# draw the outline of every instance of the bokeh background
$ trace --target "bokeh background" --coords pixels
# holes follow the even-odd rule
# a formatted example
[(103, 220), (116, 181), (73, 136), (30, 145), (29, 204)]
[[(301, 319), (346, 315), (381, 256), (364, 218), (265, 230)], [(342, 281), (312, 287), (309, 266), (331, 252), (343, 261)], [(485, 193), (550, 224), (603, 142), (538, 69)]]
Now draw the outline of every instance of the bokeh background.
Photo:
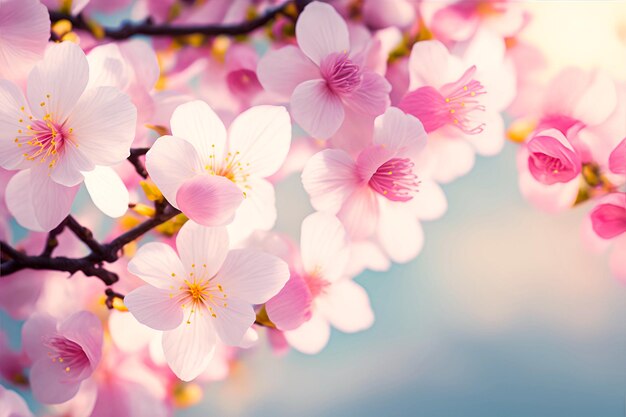
[[(558, 416), (624, 416), (626, 384), (626, 309), (624, 285), (610, 277), (606, 256), (588, 253), (580, 238), (580, 224), (589, 208), (584, 206), (563, 214), (549, 215), (534, 210), (518, 194), (514, 144), (508, 144), (498, 157), (477, 159), (476, 167), (470, 174), (445, 187), (450, 209), (441, 220), (425, 224), (426, 244), (419, 258), (408, 264), (395, 266), (387, 273), (365, 273), (357, 279), (368, 291), (377, 319), (372, 329), (352, 336), (334, 332), (326, 349), (313, 357), (294, 352), (277, 359), (264, 344), (245, 355), (226, 381), (209, 385), (201, 403), (177, 414), (186, 417), (223, 416), (505, 416), (515, 417)], [(626, 1), (541, 1), (525, 3), (535, 16), (525, 36), (543, 49), (550, 64), (545, 76), (554, 75), (562, 66), (602, 67), (626, 81)], [(296, 176), (277, 186), (279, 230), (297, 235), (301, 220), (312, 210)], [(16, 341), (20, 326), (0, 314), (2, 325)]]

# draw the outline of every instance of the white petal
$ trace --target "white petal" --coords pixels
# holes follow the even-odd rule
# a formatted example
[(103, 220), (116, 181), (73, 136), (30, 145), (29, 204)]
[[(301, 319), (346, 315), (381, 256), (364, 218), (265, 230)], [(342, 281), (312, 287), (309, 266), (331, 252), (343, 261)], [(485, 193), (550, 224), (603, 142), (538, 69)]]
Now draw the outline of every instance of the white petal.
[(433, 181), (428, 179), (420, 179), (419, 190), (415, 195), (413, 199), (406, 203), (411, 205), (414, 213), (419, 220), (433, 220), (441, 217), (446, 211), (448, 206), (446, 197), (441, 187)]
[(227, 296), (243, 300), (251, 304), (262, 304), (278, 293), (288, 280), (290, 275), (288, 265), (278, 257), (253, 249), (236, 249), (229, 252), (215, 279), (217, 283), (221, 284)]
[(228, 345), (235, 346), (239, 345), (242, 341), (243, 337), (255, 321), (256, 315), (250, 303), (236, 298), (229, 297), (227, 301), (227, 307), (217, 306), (214, 310), (215, 314), (212, 323), (218, 336), (222, 342)]
[(16, 219), (20, 225), (30, 230), (37, 231), (45, 231), (37, 220), (32, 200), (32, 189), (30, 177), (30, 170), (23, 170), (14, 175), (9, 181), (5, 193), (5, 200), (9, 211)]
[(57, 161), (54, 167), (50, 172), (50, 176), (53, 181), (61, 185), (68, 186), (74, 186), (83, 182), (84, 178), (82, 171), (88, 171), (94, 169), (95, 165), (90, 160), (82, 151), (82, 148), (77, 147), (72, 143), (66, 143), (63, 148), (63, 152), (59, 153)]
[(233, 154), (234, 161), (239, 162), (246, 173), (264, 177), (274, 174), (282, 165), (289, 150), (291, 139), (291, 126), (289, 114), (284, 107), (276, 106), (257, 106), (249, 109), (240, 114), (232, 123), (229, 129), (229, 141), (228, 150)]
[(178, 137), (166, 136), (161, 136), (154, 144), (146, 155), (146, 168), (151, 178), (170, 204), (177, 208), (176, 197), (177, 192), (182, 183), (203, 171), (202, 163), (194, 147), (188, 142)]
[(150, 242), (140, 247), (137, 252), (128, 264), (128, 271), (139, 277), (147, 283), (161, 289), (169, 289), (172, 285), (177, 286), (185, 277), (185, 271), (177, 254), (169, 245), (158, 242)]
[(92, 88), (104, 86), (109, 86), (116, 87), (122, 90), (128, 86), (130, 79), (130, 69), (122, 54), (118, 45), (114, 43), (97, 46), (91, 50), (87, 56), (89, 67), (89, 79), (88, 88)]
[(173, 113), (170, 121), (172, 134), (187, 141), (193, 145), (197, 152), (203, 165), (211, 163), (209, 156), (213, 155), (215, 161), (222, 161), (226, 146), (226, 130), (223, 123), (217, 115), (206, 102), (196, 100), (178, 106)]
[(380, 205), (380, 218), (378, 228), (378, 237), (382, 246), (393, 262), (405, 263), (415, 258), (422, 249), (424, 241), (424, 236), (422, 228), (416, 217), (408, 207), (403, 207), (401, 203), (392, 202), (385, 199)]
[(164, 332), (162, 342), (163, 349), (168, 365), (177, 377), (184, 381), (189, 381), (194, 379), (206, 369), (214, 353), (216, 342), (216, 335), (207, 315), (194, 314), (190, 321), (184, 320), (180, 326), (173, 330)]
[(111, 167), (97, 166), (94, 170), (83, 173), (86, 187), (95, 205), (105, 214), (110, 217), (116, 218), (121, 216), (127, 211), (129, 202), (129, 192), (119, 176)]
[[(51, 44), (46, 51), (44, 59), (37, 64), (30, 73), (28, 80), (27, 96), (33, 113), (41, 120), (46, 113), (51, 114), (54, 120), (60, 123), (65, 121), (83, 93), (88, 82), (89, 72), (87, 60), (83, 51), (77, 44), (66, 42)], [(42, 107), (40, 103), (46, 103)]]
[(43, 230), (48, 231), (55, 227), (70, 213), (73, 202), (79, 187), (66, 187), (58, 184), (51, 180), (47, 172), (47, 168), (39, 169), (34, 168), (30, 170), (31, 191), (31, 197), (36, 219)]
[(503, 148), (505, 140), (505, 132), (504, 121), (501, 115), (495, 112), (486, 112), (481, 116), (481, 121), (485, 123), (483, 131), (477, 134), (471, 135), (465, 135), (465, 139), (470, 142), (479, 154), (486, 156), (492, 156), (498, 154)]
[(449, 58), (450, 54), (444, 45), (437, 40), (418, 42), (414, 44), (409, 59), (409, 67), (410, 81), (409, 92), (422, 86), (429, 85), (437, 89), (448, 81), (446, 78), (448, 72)]
[(345, 279), (333, 284), (325, 295), (319, 299), (318, 304), (319, 308), (334, 327), (343, 332), (355, 332), (364, 330), (370, 327), (374, 321), (374, 315), (370, 305), (369, 298), (366, 291), (360, 286), (353, 281)]
[(229, 248), (229, 241), (228, 234), (225, 227), (204, 227), (192, 221), (188, 221), (183, 226), (179, 232), (176, 239), (176, 244), (179, 255), (185, 270), (192, 272), (194, 270), (196, 275), (211, 277), (218, 271), (224, 262)]
[(149, 43), (142, 40), (134, 39), (118, 45), (124, 57), (131, 65), (134, 73), (135, 81), (142, 85), (145, 90), (150, 91), (154, 86), (158, 80), (160, 73), (159, 64), (154, 50)]
[(411, 152), (419, 152), (426, 144), (427, 136), (422, 124), (418, 119), (411, 115), (406, 114), (401, 110), (394, 107), (389, 107), (382, 116), (378, 116), (375, 120), (374, 139), (374, 143), (387, 146), (389, 149), (396, 150), (410, 148)]
[(355, 162), (345, 151), (337, 149), (328, 149), (317, 153), (307, 161), (302, 173), (302, 182), (304, 187), (311, 199), (311, 203), (316, 210), (325, 211), (336, 213), (340, 210), (344, 202), (353, 192), (356, 187), (357, 179)]
[(229, 234), (233, 242), (239, 242), (246, 238), (255, 230), (269, 230), (274, 226), (277, 217), (274, 186), (266, 180), (258, 178), (250, 178), (245, 184), (247, 187), (242, 188), (245, 193), (245, 198), (235, 213), (235, 217), (232, 223), (228, 225)]
[(301, 254), (304, 270), (309, 274), (314, 274), (320, 278), (324, 279), (331, 282), (336, 280), (342, 276), (346, 268), (350, 253), (347, 246), (348, 242), (345, 230), (339, 219), (333, 215), (327, 213), (317, 212), (304, 219), (301, 229)]
[[(26, 131), (26, 123), (29, 113), (28, 106), (22, 92), (16, 85), (9, 81), (5, 80), (0, 80), (0, 166), (6, 169), (11, 169), (26, 168), (26, 163), (23, 156), (25, 144), (23, 139), (20, 147), (14, 141), (17, 137), (19, 130)], [(21, 108), (26, 109), (21, 112)]]
[(73, 129), (72, 140), (79, 148), (95, 165), (112, 165), (122, 161), (129, 155), (131, 143), (134, 139), (137, 117), (137, 111), (129, 96), (112, 87), (99, 87), (86, 91), (80, 99), (66, 122), (67, 127)]
[(111, 337), (114, 343), (122, 352), (129, 353), (136, 353), (149, 346), (152, 339), (159, 335), (158, 332), (138, 322), (133, 315), (126, 312), (121, 312), (113, 309), (109, 317), (108, 326)]
[(132, 291), (124, 297), (124, 303), (125, 305), (136, 319), (141, 323), (155, 330), (171, 330), (179, 326), (183, 320), (183, 310), (176, 300), (176, 299), (170, 296), (176, 294), (178, 287), (171, 290), (156, 288), (150, 285), (144, 285)]
[(321, 2), (312, 2), (307, 5), (299, 17), (296, 26), (296, 36), (298, 44), (303, 52), (318, 65), (325, 56), (335, 52), (350, 52), (350, 47), (349, 36), (347, 26), (345, 22), (332, 6)]
[(298, 329), (284, 332), (285, 337), (290, 345), (302, 353), (311, 354), (317, 354), (326, 346), (330, 337), (330, 326), (327, 320), (319, 312), (315, 312), (309, 321), (301, 325)]

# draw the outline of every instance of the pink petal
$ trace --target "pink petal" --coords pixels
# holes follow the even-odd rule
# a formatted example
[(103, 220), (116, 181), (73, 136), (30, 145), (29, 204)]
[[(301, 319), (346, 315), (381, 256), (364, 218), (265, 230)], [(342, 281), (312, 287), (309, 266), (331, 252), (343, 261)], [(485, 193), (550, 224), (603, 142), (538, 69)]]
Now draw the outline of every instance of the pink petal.
[(292, 94), (296, 87), (303, 82), (308, 80), (321, 78), (319, 68), (308, 59), (297, 47), (289, 45), (277, 50), (270, 51), (259, 61), (257, 69), (257, 75), (260, 82), (265, 89), (288, 97)]
[(406, 114), (401, 110), (391, 106), (383, 115), (375, 118), (374, 143), (379, 145), (383, 145), (387, 148), (393, 150), (401, 150), (406, 149), (410, 150), (413, 154), (418, 152), (426, 146), (427, 135), (421, 122), (413, 116)]
[(87, 90), (80, 99), (65, 124), (72, 129), (79, 150), (94, 164), (109, 166), (123, 161), (129, 154), (130, 145), (134, 141), (137, 118), (137, 109), (131, 101), (130, 97), (113, 87), (100, 87)]
[(172, 135), (183, 139), (193, 145), (197, 152), (202, 162), (202, 166), (213, 163), (208, 157), (213, 155), (214, 161), (221, 161), (224, 155), (226, 146), (226, 130), (221, 120), (209, 105), (205, 102), (198, 100), (179, 105), (172, 115), (170, 123), (171, 127)]
[(342, 97), (347, 106), (359, 112), (374, 116), (381, 115), (390, 104), (389, 94), (391, 90), (391, 86), (387, 80), (380, 75), (370, 71), (364, 71), (359, 89), (347, 95)]
[(303, 267), (307, 273), (330, 282), (337, 281), (344, 273), (349, 257), (348, 242), (346, 232), (341, 222), (333, 215), (321, 212), (317, 212), (306, 217), (302, 223), (300, 244)]
[(71, 211), (71, 207), (79, 187), (66, 187), (58, 184), (51, 180), (47, 173), (47, 166), (42, 169), (38, 169), (34, 168), (30, 170), (31, 190), (31, 199), (37, 221), (43, 230), (48, 231), (57, 226)]
[(447, 82), (449, 56), (450, 54), (445, 46), (438, 40), (418, 42), (414, 44), (410, 55), (409, 62), (410, 85), (409, 90), (414, 90), (420, 87), (428, 85), (434, 88), (438, 88)]
[(30, 377), (30, 384), (34, 397), (40, 402), (46, 404), (59, 404), (68, 401), (77, 394), (82, 380), (68, 380), (63, 367), (56, 363), (52, 362), (50, 358), (45, 357), (36, 361), (31, 368)]
[(320, 139), (326, 139), (333, 135), (339, 128), (343, 122), (345, 114), (342, 101), (328, 88), (325, 80), (317, 79), (319, 80), (310, 80), (300, 84), (294, 91), (290, 99), (291, 109), (291, 113), (296, 122), (308, 133), (314, 137)]
[(413, 198), (408, 204), (410, 204), (414, 213), (419, 220), (434, 220), (440, 218), (447, 210), (448, 206), (446, 197), (441, 187), (435, 182), (429, 179), (421, 179), (419, 184), (418, 191)]
[(30, 411), (25, 401), (16, 392), (3, 388), (5, 387), (0, 386), (0, 415), (8, 417), (32, 417), (33, 415)]
[(292, 273), (291, 277), (280, 292), (265, 303), (265, 307), (269, 318), (276, 326), (279, 330), (291, 330), (295, 329), (311, 318), (311, 303), (312, 299), (311, 294), (305, 281), (298, 275)]
[(347, 198), (337, 216), (344, 225), (347, 232), (351, 239), (357, 240), (369, 237), (374, 231), (378, 222), (379, 210), (379, 200), (375, 192), (367, 186), (363, 186), (355, 189), (353, 193)]
[(319, 65), (322, 59), (328, 55), (335, 52), (345, 52), (350, 50), (350, 44), (347, 26), (342, 18), (331, 5), (319, 2), (313, 2), (308, 4), (300, 15), (296, 24), (296, 37), (301, 50), (314, 62)]
[(102, 354), (103, 332), (102, 326), (100, 320), (93, 313), (85, 311), (80, 311), (71, 315), (60, 324), (58, 331), (60, 335), (80, 345), (83, 351), (89, 360), (92, 372), (98, 366)]
[(614, 198), (603, 200), (606, 201), (594, 208), (590, 215), (593, 229), (597, 235), (605, 239), (611, 239), (623, 233), (626, 233), (626, 194), (622, 193), (613, 193), (609, 196)]
[(13, 318), (17, 320), (24, 320), (28, 318), (36, 308), (36, 304), (40, 297), (47, 278), (60, 273), (49, 271), (36, 271), (29, 269), (25, 269), (4, 277), (0, 282), (0, 308), (6, 312)]
[(219, 226), (228, 224), (233, 220), (235, 212), (242, 202), (244, 198), (242, 191), (231, 181), (224, 177), (216, 175), (205, 174), (199, 175), (185, 181), (178, 190), (176, 196), (176, 202), (180, 210), (192, 220), (205, 226)]
[(303, 353), (310, 354), (315, 354), (320, 352), (327, 344), (330, 337), (330, 326), (327, 320), (321, 314), (316, 312), (313, 315), (310, 320), (301, 325), (300, 327), (294, 330), (284, 332), (285, 337), (291, 346)]
[(50, 360), (48, 356), (49, 349), (42, 343), (47, 339), (57, 334), (57, 320), (48, 314), (36, 312), (31, 315), (22, 328), (22, 340), (23, 348), (30, 359), (33, 361), (43, 358)]
[(278, 257), (253, 249), (236, 249), (229, 252), (217, 275), (216, 281), (223, 286), (224, 291), (228, 296), (243, 300), (251, 304), (261, 304), (267, 301), (281, 290), (290, 276), (288, 265)]
[(176, 299), (169, 296), (175, 294), (178, 288), (168, 290), (156, 288), (150, 285), (144, 285), (132, 291), (124, 297), (124, 303), (135, 318), (141, 323), (153, 329), (163, 331), (172, 330), (179, 326), (183, 321), (183, 310)]
[(617, 174), (626, 174), (626, 138), (621, 141), (611, 153), (609, 157), (609, 167), (611, 171)]
[(211, 318), (206, 315), (196, 315), (195, 320), (188, 321), (184, 320), (176, 329), (164, 332), (162, 342), (163, 349), (168, 365), (177, 377), (184, 381), (188, 381), (192, 380), (202, 373), (207, 367), (215, 351), (216, 339), (215, 331), (210, 321)]
[[(16, 85), (9, 81), (5, 80), (0, 80), (0, 134), (3, 139), (0, 142), (0, 166), (6, 169), (11, 169), (25, 168), (27, 164), (23, 155), (23, 148), (14, 142), (18, 131), (25, 128), (24, 124), (19, 122), (20, 118), (22, 121), (30, 111), (22, 92)], [(20, 110), (23, 106), (24, 112)]]
[(609, 75), (609, 74), (603, 71), (597, 71), (592, 73), (588, 85), (583, 93), (576, 102), (572, 110), (571, 116), (582, 121), (587, 124), (592, 125), (599, 124), (605, 121), (611, 114), (614, 110), (617, 104), (617, 90), (614, 82)]
[[(77, 44), (66, 42), (51, 44), (46, 51), (44, 59), (37, 64), (31, 72), (28, 79), (27, 95), (33, 114), (39, 119), (43, 119), (46, 113), (54, 115), (55, 119), (62, 122), (70, 115), (87, 85), (89, 76), (89, 70), (87, 60), (83, 51)], [(40, 103), (48, 103), (44, 106), (40, 106)]]
[(14, 175), (9, 181), (5, 193), (5, 199), (8, 210), (16, 219), (20, 225), (30, 230), (37, 231), (44, 231), (44, 230), (37, 219), (32, 201), (32, 190), (30, 170), (23, 170)]
[(228, 149), (235, 157), (237, 164), (241, 163), (244, 172), (262, 177), (267, 177), (275, 173), (283, 163), (289, 150), (291, 139), (291, 124), (289, 114), (284, 107), (266, 105), (253, 107), (245, 111), (235, 118), (229, 129), (229, 142)]
[(177, 254), (169, 245), (158, 242), (151, 242), (141, 246), (135, 255), (128, 264), (128, 271), (133, 274), (138, 276), (147, 283), (157, 288), (167, 290), (173, 285), (177, 287), (186, 276), (185, 270)]
[(432, 178), (439, 183), (448, 183), (459, 177), (468, 173), (474, 165), (475, 159), (474, 151), (468, 143), (458, 137), (447, 137), (435, 132), (429, 135), (429, 140), (427, 146), (427, 157), (433, 167)]
[(320, 310), (329, 321), (331, 325), (341, 331), (350, 333), (364, 330), (370, 327), (374, 321), (374, 315), (370, 305), (369, 298), (366, 291), (360, 286), (351, 280), (345, 279), (333, 284), (328, 291), (319, 301), (319, 306)]
[(178, 137), (166, 136), (161, 136), (154, 144), (148, 152), (146, 156), (146, 168), (151, 177), (170, 204), (177, 208), (176, 195), (181, 185), (187, 180), (196, 176), (196, 174), (204, 171), (204, 166), (194, 147), (187, 141)]
[(58, 184), (68, 187), (76, 186), (84, 181), (83, 171), (92, 171), (95, 167), (92, 161), (84, 154), (80, 148), (68, 142), (63, 148), (63, 152), (59, 154), (56, 164), (53, 169), (49, 171), (50, 178)]
[(359, 180), (357, 176), (355, 162), (347, 153), (341, 150), (333, 149), (328, 149), (317, 153), (307, 162), (302, 173), (302, 182), (304, 187), (311, 199), (311, 203), (316, 210), (327, 211), (337, 213), (341, 208), (345, 200), (352, 194)]
[(50, 18), (46, 7), (37, 0), (4, 0), (2, 4), (2, 14), (0, 14), (0, 26), (2, 30), (0, 37), (0, 78), (21, 79), (27, 74), (33, 64), (43, 56), (50, 34)]
[(213, 277), (224, 263), (229, 249), (229, 237), (225, 227), (204, 227), (189, 220), (181, 229), (176, 238), (176, 246), (179, 253), (184, 268), (188, 271), (198, 271), (198, 273), (208, 277)]
[(224, 343), (231, 346), (237, 346), (241, 343), (244, 336), (255, 320), (256, 315), (250, 303), (237, 298), (228, 297), (227, 307), (221, 308), (215, 308), (215, 317), (212, 322), (219, 339)]

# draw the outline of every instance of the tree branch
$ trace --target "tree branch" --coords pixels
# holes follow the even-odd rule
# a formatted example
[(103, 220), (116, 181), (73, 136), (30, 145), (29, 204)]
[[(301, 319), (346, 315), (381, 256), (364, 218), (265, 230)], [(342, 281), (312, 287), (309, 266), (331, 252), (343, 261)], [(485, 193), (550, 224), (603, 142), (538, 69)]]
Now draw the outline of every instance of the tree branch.
[[(181, 36), (198, 34), (210, 36), (223, 35), (240, 35), (247, 34), (263, 26), (279, 15), (285, 14), (288, 6), (294, 2), (290, 0), (278, 6), (267, 9), (264, 13), (253, 19), (242, 22), (238, 24), (216, 24), (179, 26), (168, 24), (154, 24), (148, 19), (141, 23), (125, 22), (120, 28), (102, 28), (102, 33), (104, 37), (116, 40), (126, 39), (136, 35), (144, 35), (156, 37), (171, 36)], [(88, 31), (97, 36), (93, 26), (85, 18), (82, 14), (76, 16), (66, 13), (49, 10), (52, 23), (62, 20), (67, 20), (72, 23), (73, 28)]]
[(139, 158), (149, 152), (149, 148), (131, 148), (130, 154), (126, 159), (134, 166), (135, 170), (141, 177), (145, 179), (149, 176), (145, 166), (144, 162)]

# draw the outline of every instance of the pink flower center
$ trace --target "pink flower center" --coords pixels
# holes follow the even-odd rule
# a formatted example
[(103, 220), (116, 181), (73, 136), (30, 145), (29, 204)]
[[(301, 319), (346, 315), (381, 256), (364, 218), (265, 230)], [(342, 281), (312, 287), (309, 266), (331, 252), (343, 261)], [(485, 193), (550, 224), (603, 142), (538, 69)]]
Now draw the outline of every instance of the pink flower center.
[(531, 156), (536, 167), (542, 171), (557, 174), (568, 169), (569, 169), (560, 159), (552, 156), (541, 153), (532, 153)]
[(331, 90), (337, 94), (347, 94), (357, 89), (361, 84), (361, 72), (360, 67), (351, 60), (346, 53), (334, 53), (325, 57), (322, 61), (320, 67), (322, 75)]
[(66, 373), (79, 373), (91, 364), (90, 363), (88, 358), (80, 345), (70, 340), (60, 336), (53, 336), (45, 342), (45, 346), (50, 349), (49, 355), (52, 361), (60, 364)]
[(371, 188), (391, 201), (408, 201), (414, 198), (412, 194), (418, 191), (419, 180), (417, 182), (417, 177), (413, 172), (414, 163), (409, 158), (392, 158), (380, 166), (370, 179), (368, 183)]
[[(42, 120), (35, 120), (32, 115), (26, 115), (24, 106), (20, 109), (22, 114), (18, 121), (21, 126), (17, 131), (13, 142), (20, 148), (24, 148), (22, 155), (26, 160), (42, 163), (47, 163), (50, 169), (54, 168), (58, 160), (58, 156), (62, 153), (67, 142), (71, 142), (72, 128), (67, 128), (63, 123), (59, 123), (53, 120), (51, 114), (47, 112)], [(46, 110), (47, 105), (46, 101), (39, 104)], [(47, 94), (47, 99), (51, 96)]]
[(459, 80), (442, 86), (439, 90), (429, 86), (420, 88), (408, 94), (399, 105), (402, 110), (417, 117), (423, 124), (426, 131), (430, 133), (446, 125), (453, 125), (467, 134), (477, 134), (483, 131), (484, 123), (475, 120), (477, 112), (484, 111), (485, 107), (478, 101), (478, 96), (485, 94), (484, 88), (480, 82), (472, 78), (477, 67), (471, 66)]
[(305, 281), (308, 287), (311, 294), (312, 298), (314, 298), (321, 294), (325, 293), (327, 288), (331, 285), (329, 282), (320, 277), (319, 277), (317, 273), (312, 273), (314, 274), (305, 275)]

